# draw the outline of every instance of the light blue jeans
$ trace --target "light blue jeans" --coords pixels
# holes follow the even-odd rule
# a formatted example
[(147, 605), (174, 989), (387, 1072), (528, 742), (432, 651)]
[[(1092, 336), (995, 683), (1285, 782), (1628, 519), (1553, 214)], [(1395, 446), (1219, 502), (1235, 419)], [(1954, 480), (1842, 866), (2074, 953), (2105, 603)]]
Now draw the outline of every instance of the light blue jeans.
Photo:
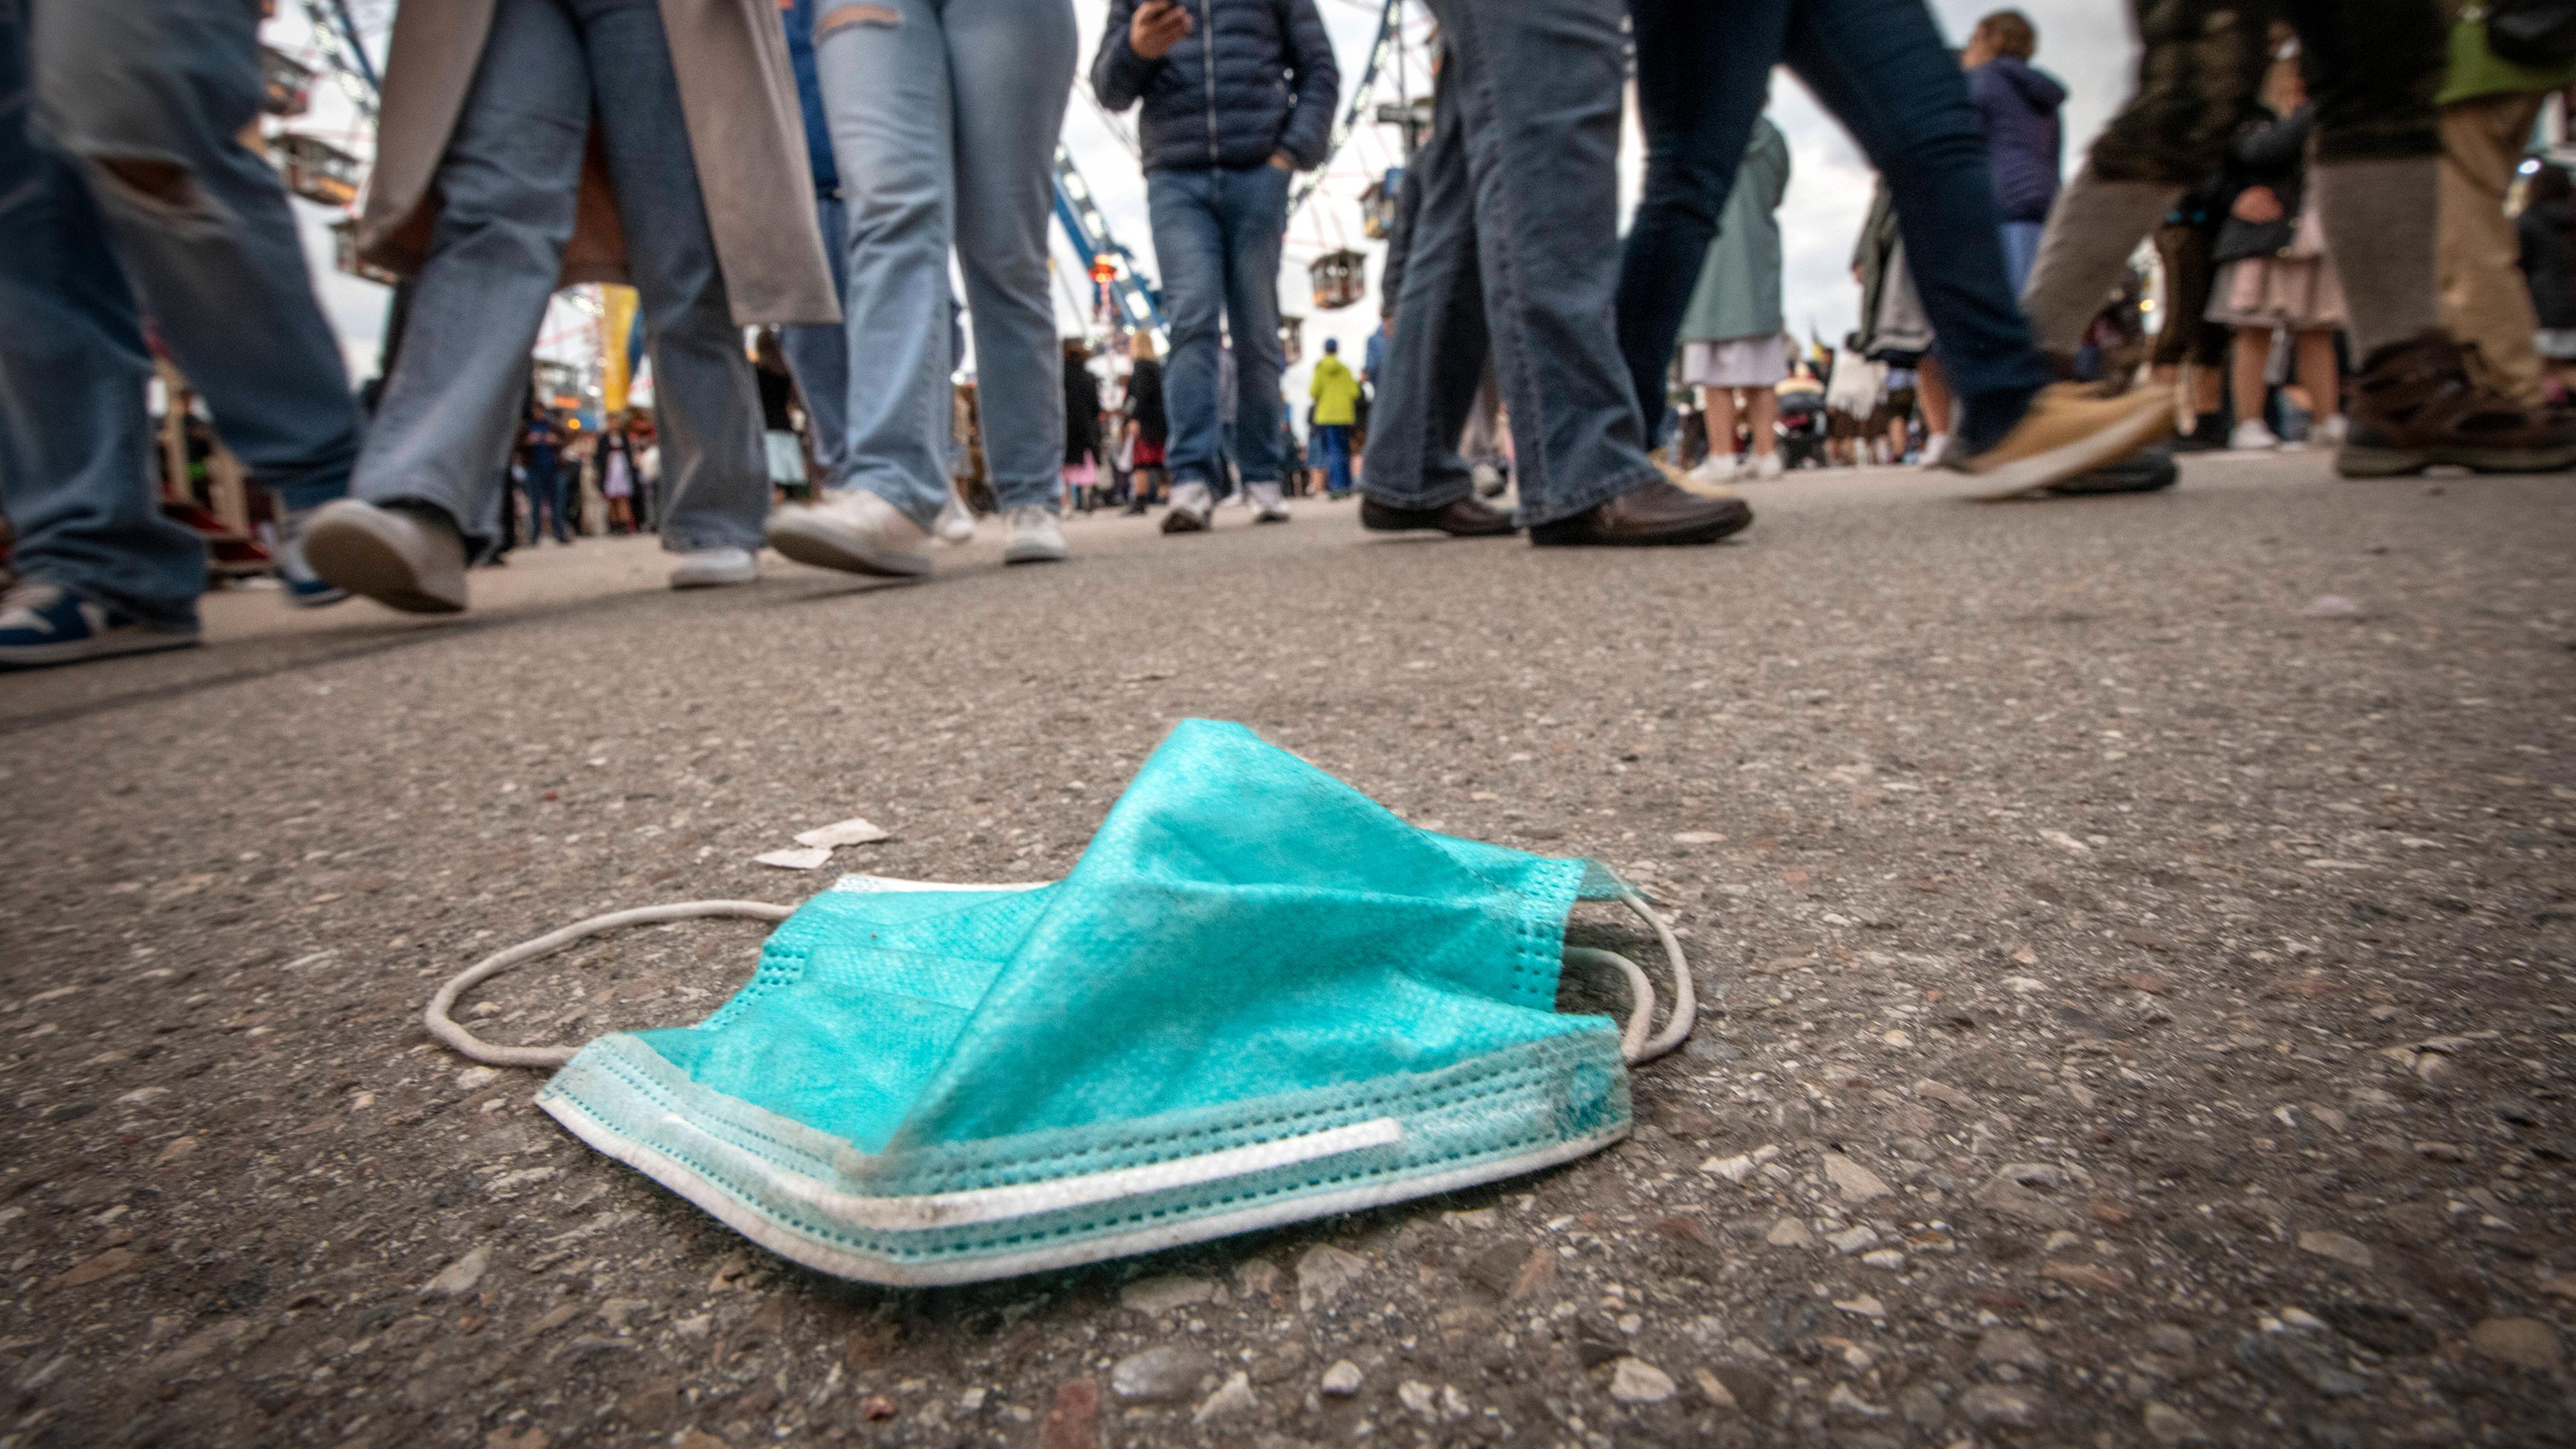
[(709, 229), (657, 0), (496, 0), (490, 34), (434, 183), (443, 200), (404, 336), (352, 486), (367, 501), (428, 505), (444, 512), (477, 547), (489, 546), (502, 470), (526, 408), (527, 360), (572, 235), (583, 155), (594, 107), (652, 360), (663, 465), (661, 535), (669, 551), (760, 547), (770, 498), (759, 401)]
[(1070, 92), (1079, 42), (1070, 0), (871, 0), (865, 4), (817, 6), (816, 66), (841, 183), (847, 251), (844, 301), (848, 355), (846, 442), (835, 487), (868, 489), (926, 528), (948, 499), (954, 353), (948, 258), (954, 244), (971, 319), (985, 459), (996, 502), (1003, 510), (1056, 504), (1064, 429), (1061, 364), (1047, 270), (1053, 155)]
[[(810, 440), (823, 477), (840, 479), (847, 446), (847, 408), (850, 378), (848, 333), (844, 325), (802, 324), (779, 328), (781, 349), (808, 415)], [(846, 306), (846, 242), (844, 209), (838, 196), (817, 197), (817, 210), (827, 263), (836, 296)]]
[(206, 579), (203, 546), (159, 513), (144, 392), (152, 372), (137, 305), (211, 410), (217, 435), (290, 508), (312, 507), (344, 492), (361, 433), (339, 349), (318, 309), (288, 201), (276, 173), (235, 138), (256, 115), (262, 91), (254, 6), (235, 0), (0, 0), (0, 508), (17, 532), (13, 566), (25, 577), (62, 586), (163, 625), (191, 622)]
[[(1222, 453), (1230, 450), (1245, 482), (1279, 483), (1284, 440), (1265, 401), (1279, 396), (1283, 360), (1279, 335), (1278, 280), (1291, 174), (1266, 163), (1244, 168), (1156, 169), (1147, 173), (1148, 202), (1171, 341), (1163, 382), (1170, 423), (1167, 463), (1173, 482), (1207, 482), (1219, 497), (1227, 492)], [(1221, 320), (1229, 326), (1236, 397), (1263, 400), (1246, 421), (1237, 402), (1235, 438), (1223, 437)]]

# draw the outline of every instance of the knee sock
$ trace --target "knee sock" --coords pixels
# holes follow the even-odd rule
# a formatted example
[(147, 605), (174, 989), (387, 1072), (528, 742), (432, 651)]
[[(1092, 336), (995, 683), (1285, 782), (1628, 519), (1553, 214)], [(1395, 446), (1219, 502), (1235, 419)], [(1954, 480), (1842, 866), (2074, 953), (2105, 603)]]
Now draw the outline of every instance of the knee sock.
[(2051, 211), (2038, 255), (2021, 297), (2039, 346), (2053, 357), (2072, 357), (2088, 325), (2100, 311), (2139, 241), (2149, 235), (2182, 194), (2183, 188), (2152, 183), (2102, 181), (2088, 164), (2062, 192)]
[(2313, 166), (2310, 181), (2331, 256), (2345, 294), (2355, 357), (2366, 358), (2379, 348), (2440, 326), (2436, 240), (2438, 205), (2438, 158), (2428, 157), (2393, 160), (2346, 161)]

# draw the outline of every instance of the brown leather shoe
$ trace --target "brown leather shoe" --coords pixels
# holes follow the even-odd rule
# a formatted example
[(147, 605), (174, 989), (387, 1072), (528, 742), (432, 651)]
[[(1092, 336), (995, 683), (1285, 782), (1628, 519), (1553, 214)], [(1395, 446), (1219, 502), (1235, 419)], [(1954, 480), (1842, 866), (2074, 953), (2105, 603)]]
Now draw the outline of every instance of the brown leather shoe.
[(1574, 516), (1531, 527), (1530, 541), (1537, 546), (1667, 546), (1709, 543), (1737, 532), (1752, 523), (1751, 508), (1740, 498), (1713, 499), (1695, 495), (1660, 477)]
[(1517, 526), (1509, 512), (1495, 508), (1470, 495), (1436, 508), (1400, 508), (1363, 496), (1359, 517), (1364, 530), (1393, 532), (1433, 530), (1457, 537), (1482, 537), (1507, 535), (1517, 531)]
[(2576, 463), (2576, 420), (2561, 409), (2522, 406), (2487, 383), (2476, 347), (2437, 331), (2378, 348), (2363, 364), (2355, 383), (2348, 435), (2337, 456), (2337, 469), (2346, 477), (2378, 477), (2414, 473), (2439, 463), (2486, 472), (2541, 472), (2562, 470)]

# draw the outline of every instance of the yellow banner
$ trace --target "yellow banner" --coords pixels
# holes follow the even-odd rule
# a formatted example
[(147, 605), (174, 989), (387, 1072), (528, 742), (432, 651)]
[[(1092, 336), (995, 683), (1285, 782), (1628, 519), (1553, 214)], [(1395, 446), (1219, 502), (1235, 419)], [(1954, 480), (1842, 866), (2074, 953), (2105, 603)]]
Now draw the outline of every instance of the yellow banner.
[(604, 356), (603, 389), (603, 409), (611, 417), (626, 410), (628, 391), (632, 380), (629, 366), (630, 340), (638, 309), (638, 294), (631, 286), (603, 285), (602, 348)]

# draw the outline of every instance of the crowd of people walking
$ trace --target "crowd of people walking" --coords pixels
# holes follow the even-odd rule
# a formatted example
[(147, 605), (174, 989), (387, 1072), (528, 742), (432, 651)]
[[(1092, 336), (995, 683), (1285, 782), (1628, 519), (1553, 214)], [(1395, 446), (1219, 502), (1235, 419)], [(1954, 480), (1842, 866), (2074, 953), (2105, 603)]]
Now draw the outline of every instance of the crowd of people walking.
[[(2576, 359), (2575, 210), (2565, 172), (2537, 168), (2517, 221), (2507, 204), (2542, 99), (2576, 81), (2576, 53), (2489, 29), (2484, 8), (2427, 0), (2135, 0), (2139, 87), (2061, 187), (2065, 88), (2038, 65), (2038, 30), (2016, 10), (1987, 15), (1955, 54), (1920, 0), (1431, 0), (1440, 53), (1429, 135), (1405, 168), (1383, 281), (1386, 320), (1356, 375), (1330, 341), (1312, 374), (1302, 451), (1285, 397), (1277, 279), (1294, 176), (1326, 161), (1341, 75), (1314, 0), (1113, 0), (1088, 83), (1105, 109), (1135, 108), (1169, 341), (1134, 331), (1120, 377), (1057, 336), (1047, 263), (1053, 154), (1081, 57), (1071, 0), (513, 0), (397, 11), (357, 250), (404, 281), (407, 320), (364, 417), (315, 297), (283, 189), (240, 138), (258, 106), (257, 9), (238, 0), (0, 0), (0, 423), (0, 482), (19, 581), (0, 608), (0, 668), (66, 662), (194, 643), (203, 546), (159, 513), (145, 455), (146, 328), (202, 394), (218, 438), (275, 497), (289, 598), (459, 612), (474, 565), (526, 533), (567, 539), (566, 436), (530, 407), (530, 352), (551, 294), (575, 281), (633, 285), (655, 385), (654, 411), (581, 444), (610, 528), (658, 531), (676, 589), (752, 583), (761, 551), (857, 574), (918, 579), (973, 523), (954, 492), (951, 376), (973, 348), (975, 444), (1012, 565), (1065, 560), (1064, 507), (1162, 508), (1165, 533), (1201, 533), (1237, 488), (1257, 521), (1284, 522), (1306, 479), (1360, 502), (1361, 526), (1587, 547), (1703, 544), (1753, 522), (1735, 482), (1889, 441), (1999, 497), (2166, 488), (2176, 447), (2322, 441), (2346, 474), (2568, 468), (2576, 443), (2555, 370)], [(1855, 257), (1863, 324), (1840, 355), (1802, 358), (1782, 323), (1780, 223), (1790, 150), (1764, 114), (1773, 67), (1786, 65), (1850, 131), (1882, 179)], [(2104, 355), (2140, 352), (2130, 253), (2154, 235), (2167, 307), (2140, 387)], [(1631, 73), (1646, 157), (1641, 200), (1621, 236), (1615, 159)], [(1685, 472), (1672, 445), (1675, 370), (1709, 457)]]

